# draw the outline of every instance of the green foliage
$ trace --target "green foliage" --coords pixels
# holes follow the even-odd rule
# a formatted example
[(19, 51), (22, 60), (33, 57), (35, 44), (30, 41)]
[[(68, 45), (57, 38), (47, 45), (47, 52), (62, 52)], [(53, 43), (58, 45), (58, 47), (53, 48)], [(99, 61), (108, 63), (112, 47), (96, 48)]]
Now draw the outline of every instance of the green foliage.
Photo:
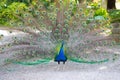
[(26, 7), (27, 6), (23, 3), (15, 2), (5, 8), (1, 9), (0, 12), (0, 24), (8, 25), (8, 22), (11, 20), (17, 20), (17, 19), (14, 14), (18, 11), (16, 10), (24, 10)]
[(104, 16), (102, 17), (106, 18), (108, 17), (108, 13), (106, 9), (102, 8), (98, 3), (92, 3), (91, 6), (91, 8), (95, 10), (95, 12), (94, 16)]
[(10, 5), (14, 2), (21, 2), (27, 5), (28, 5), (34, 0), (6, 0), (6, 4), (9, 5)]
[(95, 11), (95, 15), (93, 16), (103, 16), (105, 18), (109, 17), (108, 16), (108, 14), (106, 10), (102, 8), (100, 8)]
[(95, 3), (91, 3), (91, 4), (92, 9), (96, 9), (95, 10), (100, 8), (100, 4), (99, 6), (98, 3), (94, 2)]
[(16, 2), (12, 3), (10, 6), (9, 5), (7, 9), (14, 13), (15, 13), (16, 10), (25, 10), (23, 9), (27, 8), (25, 4), (23, 3)]
[(120, 22), (120, 10), (112, 10), (108, 12), (110, 13), (109, 14), (112, 20), (112, 22)]
[(3, 19), (1, 18), (2, 14), (1, 16), (2, 11), (6, 8), (5, 2), (1, 2), (0, 5), (0, 23), (4, 23)]
[(42, 1), (44, 5), (47, 9), (49, 5), (50, 6), (51, 3), (50, 0), (41, 0), (41, 3)]

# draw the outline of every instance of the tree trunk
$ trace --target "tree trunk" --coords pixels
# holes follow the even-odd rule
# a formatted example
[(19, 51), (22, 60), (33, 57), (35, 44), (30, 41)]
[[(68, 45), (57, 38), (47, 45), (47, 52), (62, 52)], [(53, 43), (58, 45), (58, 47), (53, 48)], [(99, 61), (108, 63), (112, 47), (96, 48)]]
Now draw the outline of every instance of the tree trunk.
[(107, 7), (108, 11), (110, 9), (116, 9), (115, 2), (116, 4), (116, 0), (107, 0)]

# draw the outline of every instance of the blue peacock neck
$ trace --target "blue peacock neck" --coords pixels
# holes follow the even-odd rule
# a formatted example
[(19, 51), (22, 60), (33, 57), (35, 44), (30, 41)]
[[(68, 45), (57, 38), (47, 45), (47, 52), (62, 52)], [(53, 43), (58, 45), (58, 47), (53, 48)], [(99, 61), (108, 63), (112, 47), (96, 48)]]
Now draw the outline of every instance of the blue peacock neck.
[(65, 65), (65, 63), (67, 60), (67, 58), (64, 53), (64, 41), (62, 41), (61, 47), (59, 53), (55, 58), (55, 61), (57, 61), (59, 65), (60, 62), (63, 62)]

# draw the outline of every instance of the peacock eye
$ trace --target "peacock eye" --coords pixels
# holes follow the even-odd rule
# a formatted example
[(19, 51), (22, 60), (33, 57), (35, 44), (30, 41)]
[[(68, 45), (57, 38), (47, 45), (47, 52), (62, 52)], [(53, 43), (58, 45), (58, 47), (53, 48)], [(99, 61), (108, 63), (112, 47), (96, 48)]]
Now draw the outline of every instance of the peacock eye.
[(87, 43), (91, 43), (93, 41), (87, 40)]
[(94, 18), (91, 16), (87, 18), (91, 19), (90, 20)]
[(66, 18), (64, 21), (65, 24), (68, 24), (69, 22)]
[(46, 11), (42, 11), (42, 14), (45, 15), (46, 15)]
[(73, 11), (70, 9), (68, 9), (69, 14)]
[(24, 17), (28, 17), (28, 14), (24, 14)]
[(67, 15), (67, 19), (70, 19), (72, 17), (69, 15)]
[(41, 9), (43, 8), (43, 5), (39, 5), (38, 8)]
[(21, 26), (23, 24), (19, 23), (18, 26)]
[(29, 7), (28, 10), (31, 11), (34, 9), (31, 7)]
[(56, 19), (56, 17), (54, 16), (50, 18), (52, 19), (50, 20), (55, 21)]
[(51, 30), (53, 27), (52, 26), (48, 26), (48, 30)]
[(58, 24), (57, 27), (60, 28), (61, 28), (61, 24)]
[(89, 4), (89, 2), (86, 2), (86, 6), (90, 5)]
[(30, 36), (31, 40), (33, 37), (31, 34)]
[(57, 18), (55, 17), (52, 18), (55, 20), (57, 20)]
[(81, 16), (84, 17), (85, 17), (85, 16), (84, 12)]
[(41, 27), (46, 27), (46, 25), (44, 24), (42, 24)]
[(113, 28), (113, 26), (111, 25), (108, 27)]
[(73, 5), (73, 2), (70, 2), (70, 5)]
[(16, 37), (12, 38), (15, 40), (18, 38)]
[(76, 26), (77, 24), (77, 22), (75, 21), (73, 21), (73, 26)]
[(70, 26), (67, 24), (65, 24), (65, 27), (68, 28)]
[(82, 33), (82, 31), (83, 30), (79, 29), (79, 33)]
[(105, 46), (108, 42), (106, 41), (104, 41)]
[(12, 22), (9, 24), (13, 25), (15, 23)]
[(75, 17), (78, 18), (79, 18), (79, 14), (76, 14)]
[(109, 20), (108, 16), (106, 19), (107, 20)]
[(20, 26), (23, 26), (23, 24), (24, 23), (20, 22), (19, 21), (18, 26), (22, 27)]
[(40, 20), (43, 20), (45, 18), (42, 16), (40, 16)]
[(115, 44), (117, 43), (114, 41), (112, 41), (113, 46)]
[(10, 43), (6, 46), (8, 47), (11, 47), (12, 45)]
[(2, 47), (1, 50), (2, 50), (6, 49)]
[(99, 3), (98, 5), (99, 9), (101, 5)]
[(68, 12), (66, 11), (65, 10), (64, 15), (68, 15)]
[(28, 22), (31, 23), (34, 21), (31, 19), (29, 19)]
[(52, 21), (52, 24), (55, 25), (56, 25), (56, 21)]
[(51, 4), (49, 7), (50, 10), (53, 10), (54, 8), (53, 4), (52, 6)]
[(66, 28), (63, 28), (63, 32), (66, 32), (67, 31)]
[(58, 12), (59, 10), (59, 8), (57, 8), (56, 7), (55, 12)]
[(73, 9), (75, 7), (73, 5), (69, 5), (70, 9)]
[(93, 14), (94, 12), (95, 11), (91, 10), (90, 13)]
[(82, 26), (85, 27), (87, 26), (86, 22), (82, 22)]
[(82, 8), (79, 9), (81, 13), (83, 10)]
[(62, 4), (64, 2), (61, 0), (59, 0), (59, 3)]
[(16, 12), (19, 12), (17, 9)]
[(11, 21), (10, 24), (12, 26), (16, 25), (15, 24), (14, 21)]
[(60, 29), (55, 29), (55, 33), (56, 31), (58, 34), (59, 30)]
[(39, 11), (35, 11), (35, 15), (39, 15), (41, 13)]
[(31, 28), (34, 30), (36, 30), (36, 27), (34, 26)]

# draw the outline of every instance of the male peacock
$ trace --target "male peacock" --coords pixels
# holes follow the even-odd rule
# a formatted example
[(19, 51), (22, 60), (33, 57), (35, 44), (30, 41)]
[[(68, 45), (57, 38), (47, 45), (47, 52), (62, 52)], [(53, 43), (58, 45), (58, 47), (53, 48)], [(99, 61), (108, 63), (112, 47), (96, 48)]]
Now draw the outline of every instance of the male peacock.
[(61, 47), (58, 55), (55, 57), (55, 61), (58, 62), (59, 65), (61, 61), (62, 62), (63, 62), (64, 65), (67, 60), (67, 58), (64, 53), (64, 40), (61, 45)]
[[(116, 45), (116, 43), (110, 35), (109, 37), (110, 31), (109, 18), (107, 17), (99, 16), (95, 16), (95, 14), (96, 10), (92, 8), (89, 8), (90, 4), (85, 0), (83, 4), (82, 5), (78, 3), (78, 4), (73, 1), (75, 0), (65, 0), (67, 1), (61, 0), (54, 0), (54, 2), (50, 4), (47, 8), (43, 5), (44, 3), (40, 0), (35, 0), (34, 2), (27, 7), (27, 9), (22, 10), (18, 8), (18, 10), (16, 10), (14, 14), (16, 18), (19, 18), (15, 21), (11, 20), (10, 22), (13, 27), (11, 27), (15, 30), (23, 32), (22, 33), (22, 37), (20, 33), (20, 35), (13, 35), (11, 41), (9, 38), (6, 40), (10, 40), (10, 42), (5, 43), (1, 45), (0, 46), (0, 52), (3, 53), (11, 53), (13, 56), (10, 58), (12, 62), (17, 62), (25, 64), (26, 63), (32, 64), (33, 61), (35, 65), (35, 61), (39, 62), (43, 62), (51, 60), (54, 58), (56, 52), (55, 49), (57, 44), (63, 40), (64, 40), (66, 44), (65, 45), (67, 57), (64, 54), (64, 43), (63, 41), (59, 52), (59, 54), (55, 57), (55, 61), (59, 62), (58, 63), (58, 64), (62, 61), (64, 64), (68, 57), (68, 59), (74, 61), (87, 63), (94, 62), (92, 63), (97, 63), (105, 61), (108, 61), (112, 54), (112, 58), (114, 58), (114, 55), (116, 51), (111, 51), (107, 49), (110, 48), (115, 48), (112, 46)], [(9, 34), (13, 34), (11, 29)]]

